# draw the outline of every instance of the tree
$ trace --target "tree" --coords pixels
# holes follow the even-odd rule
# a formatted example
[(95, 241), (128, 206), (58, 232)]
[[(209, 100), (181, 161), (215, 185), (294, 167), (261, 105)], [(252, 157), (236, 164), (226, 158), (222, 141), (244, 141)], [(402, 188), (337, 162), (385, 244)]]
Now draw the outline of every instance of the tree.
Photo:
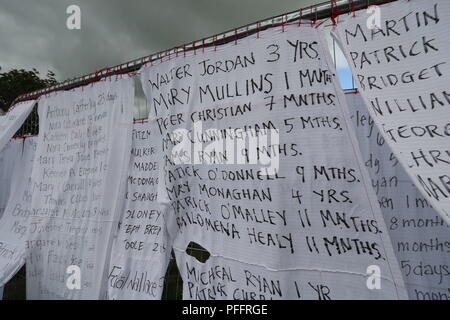
[(2, 74), (0, 66), (0, 109), (5, 111), (10, 107), (12, 102), (19, 96), (22, 94), (45, 88), (57, 84), (57, 80), (55, 79), (55, 75), (52, 71), (48, 71), (46, 78), (41, 78), (38, 70), (34, 69), (34, 68), (30, 71), (22, 69), (13, 69)]

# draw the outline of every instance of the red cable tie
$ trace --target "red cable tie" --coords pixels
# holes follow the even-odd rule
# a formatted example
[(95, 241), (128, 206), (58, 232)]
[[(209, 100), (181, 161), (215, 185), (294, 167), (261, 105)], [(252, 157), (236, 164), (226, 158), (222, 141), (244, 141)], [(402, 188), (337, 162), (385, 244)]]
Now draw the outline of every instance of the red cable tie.
[(196, 55), (197, 48), (196, 45), (196, 41), (193, 42), (194, 55)]
[(236, 27), (235, 32), (235, 39), (234, 44), (237, 45), (237, 44), (238, 38), (237, 40), (238, 36), (238, 30)]
[(318, 28), (323, 24), (329, 19), (331, 18), (328, 18), (323, 20), (319, 23), (314, 25), (315, 28), (317, 29)]
[(116, 80), (117, 82), (117, 78), (119, 66), (115, 66), (114, 69), (114, 73), (116, 77)]

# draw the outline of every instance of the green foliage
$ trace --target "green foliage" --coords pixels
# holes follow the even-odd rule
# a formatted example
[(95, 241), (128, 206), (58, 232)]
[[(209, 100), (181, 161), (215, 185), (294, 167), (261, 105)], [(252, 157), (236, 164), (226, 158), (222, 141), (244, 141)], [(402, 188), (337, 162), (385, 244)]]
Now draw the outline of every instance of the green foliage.
[(2, 73), (0, 68), (0, 109), (6, 111), (15, 99), (22, 94), (45, 88), (53, 85), (57, 83), (54, 72), (48, 71), (46, 78), (41, 78), (38, 70), (34, 69), (34, 68), (30, 71), (22, 69), (19, 70), (15, 69)]

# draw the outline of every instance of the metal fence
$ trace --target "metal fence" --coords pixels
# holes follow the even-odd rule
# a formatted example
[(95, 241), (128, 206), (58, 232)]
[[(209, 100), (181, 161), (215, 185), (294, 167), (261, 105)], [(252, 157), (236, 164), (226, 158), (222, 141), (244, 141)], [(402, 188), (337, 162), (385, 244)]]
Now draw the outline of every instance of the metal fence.
[[(253, 33), (249, 26), (257, 25), (260, 31), (264, 26), (267, 27), (301, 18), (314, 20), (328, 18), (333, 14), (333, 10), (339, 10), (340, 14), (347, 13), (357, 9), (368, 7), (369, 5), (390, 2), (396, 0), (387, 0), (383, 1), (375, 0), (342, 0), (338, 1), (331, 1), (323, 3), (307, 8), (298, 10), (291, 13), (285, 14), (243, 27), (234, 30), (247, 29), (245, 34), (234, 32), (235, 37), (227, 37), (228, 32), (208, 38), (207, 42), (213, 45), (222, 44), (232, 41), (235, 41), (236, 37), (243, 37)], [(170, 262), (166, 274), (162, 299), (165, 300), (171, 300), (182, 299), (183, 283), (176, 264), (174, 253), (172, 251)], [(16, 275), (5, 287), (4, 295), (4, 299), (25, 299), (25, 266)], [(25, 138), (31, 136), (39, 135), (39, 121), (37, 109), (37, 103), (30, 115), (16, 134), (16, 138)], [(140, 82), (136, 77), (136, 99), (134, 115), (135, 120), (139, 120), (146, 119), (148, 114), (148, 106)], [(205, 250), (197, 245), (191, 243), (188, 247), (187, 253), (202, 261), (209, 257), (209, 253)], [(70, 89), (85, 84), (85, 78), (89, 78), (90, 74), (73, 80), (69, 80), (55, 87), (59, 90)], [(133, 62), (134, 69), (130, 67), (131, 62), (126, 64), (125, 72), (135, 71), (141, 60), (145, 62), (154, 57), (159, 58), (162, 53), (158, 53)], [(330, 48), (332, 57), (336, 68), (338, 54), (340, 50), (333, 39)], [(44, 91), (40, 91), (26, 95), (18, 101), (26, 100), (28, 98), (34, 98), (51, 90)], [(355, 83), (351, 77), (350, 73), (347, 73), (348, 79), (340, 79), (352, 85), (343, 89), (355, 89)], [(120, 70), (117, 68), (108, 68), (108, 70), (115, 69)], [(110, 75), (105, 72), (104, 76)], [(163, 53), (167, 54), (168, 50)], [(203, 38), (202, 42), (205, 43)]]

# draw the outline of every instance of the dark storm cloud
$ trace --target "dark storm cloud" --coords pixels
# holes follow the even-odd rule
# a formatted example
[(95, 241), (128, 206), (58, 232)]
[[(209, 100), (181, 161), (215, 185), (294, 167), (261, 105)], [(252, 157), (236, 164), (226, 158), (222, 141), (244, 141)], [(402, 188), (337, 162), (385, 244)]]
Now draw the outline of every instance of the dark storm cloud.
[[(264, 18), (290, 11), (316, 3), (322, 0), (287, 0), (283, 1), (263, 0), (108, 0), (0, 0), (0, 65), (4, 71), (13, 68), (36, 68), (45, 74), (48, 69), (56, 72), (59, 80), (70, 78), (95, 71), (107, 66), (111, 66), (161, 50), (195, 40)], [(72, 4), (80, 5), (81, 11), (81, 30), (67, 30), (66, 25), (66, 7)]]

